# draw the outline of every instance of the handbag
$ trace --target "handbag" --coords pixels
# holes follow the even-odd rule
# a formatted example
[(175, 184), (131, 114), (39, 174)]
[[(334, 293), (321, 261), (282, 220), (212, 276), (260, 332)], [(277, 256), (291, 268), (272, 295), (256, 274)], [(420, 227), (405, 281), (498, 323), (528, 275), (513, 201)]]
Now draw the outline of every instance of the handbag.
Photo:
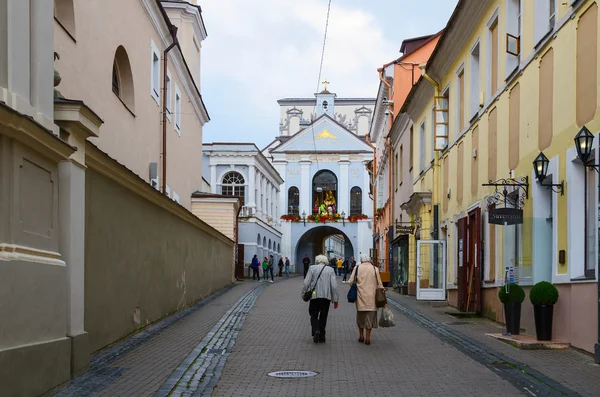
[(357, 285), (358, 267), (360, 266), (356, 266), (355, 269), (354, 280), (348, 292), (347, 297), (349, 303), (355, 303), (357, 300), (358, 291), (357, 290)]
[(306, 302), (308, 302), (310, 301), (315, 289), (319, 279), (322, 273), (325, 268), (325, 265), (323, 265), (323, 267), (319, 274), (315, 283), (313, 287), (305, 292), (303, 296), (303, 300)]
[(379, 326), (384, 328), (391, 327), (395, 326), (394, 316), (392, 311), (391, 310), (388, 305), (387, 306), (386, 304), (382, 310), (381, 316), (379, 320)]
[[(378, 287), (376, 290), (375, 297), (375, 304), (377, 308), (382, 308), (387, 304), (387, 300), (386, 293), (385, 294), (386, 289)], [(376, 279), (377, 277), (377, 273), (375, 269), (375, 267), (373, 267), (375, 273)]]

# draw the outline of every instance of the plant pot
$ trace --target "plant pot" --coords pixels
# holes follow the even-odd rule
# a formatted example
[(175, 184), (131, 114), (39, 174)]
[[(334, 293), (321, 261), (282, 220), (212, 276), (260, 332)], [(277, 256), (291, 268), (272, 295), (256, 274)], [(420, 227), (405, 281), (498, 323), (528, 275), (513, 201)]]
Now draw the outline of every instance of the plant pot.
[(534, 305), (534, 314), (537, 340), (542, 341), (548, 341), (552, 340), (553, 311), (553, 305)]
[(507, 333), (514, 335), (519, 335), (520, 331), (521, 304), (520, 301), (516, 303), (504, 303), (504, 310), (506, 326)]

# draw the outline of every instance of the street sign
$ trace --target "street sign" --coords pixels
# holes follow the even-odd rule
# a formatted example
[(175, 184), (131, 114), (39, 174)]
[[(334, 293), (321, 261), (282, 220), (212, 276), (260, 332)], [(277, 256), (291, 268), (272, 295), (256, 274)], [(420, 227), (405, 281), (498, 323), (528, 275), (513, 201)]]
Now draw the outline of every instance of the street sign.
[(488, 219), (489, 224), (504, 225), (514, 225), (523, 223), (523, 212), (521, 209), (511, 208), (495, 208), (489, 210), (489, 215)]

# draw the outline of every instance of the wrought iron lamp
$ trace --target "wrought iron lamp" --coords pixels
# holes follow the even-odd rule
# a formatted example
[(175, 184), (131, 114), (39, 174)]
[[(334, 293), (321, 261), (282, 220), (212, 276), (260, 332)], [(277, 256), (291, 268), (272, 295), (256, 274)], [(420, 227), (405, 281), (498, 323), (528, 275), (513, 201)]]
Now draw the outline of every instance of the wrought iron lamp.
[(584, 125), (577, 134), (574, 139), (578, 157), (585, 165), (590, 158), (593, 148), (593, 143), (594, 137), (591, 133)]
[(342, 211), (341, 215), (343, 222), (343, 226), (345, 226), (345, 217), (346, 215), (344, 211)]
[(302, 216), (304, 224), (305, 227), (306, 225), (306, 213), (307, 212), (303, 211)]
[(561, 192), (561, 195), (564, 195), (564, 181), (558, 184), (544, 183), (545, 178), (546, 180), (549, 165), (549, 161), (542, 151), (536, 158), (533, 163), (534, 167), (534, 172), (537, 180), (539, 181), (540, 185), (548, 188), (557, 193)]

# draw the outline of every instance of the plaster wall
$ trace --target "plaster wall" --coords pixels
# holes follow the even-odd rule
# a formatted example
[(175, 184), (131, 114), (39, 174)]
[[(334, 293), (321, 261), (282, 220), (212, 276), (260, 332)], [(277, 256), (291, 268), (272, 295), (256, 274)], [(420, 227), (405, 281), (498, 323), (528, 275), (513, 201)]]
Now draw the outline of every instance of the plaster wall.
[[(149, 163), (158, 163), (161, 170), (162, 131), (161, 120), (161, 101), (151, 96), (151, 73), (152, 41), (161, 54), (165, 46), (140, 1), (109, 2), (94, 0), (77, 2), (75, 9), (76, 34), (73, 39), (55, 20), (54, 28), (55, 50), (61, 57), (54, 64), (63, 79), (58, 88), (66, 98), (82, 100), (104, 120), (100, 136), (89, 140), (149, 183)], [(181, 108), (181, 134), (175, 130), (173, 116), (167, 122), (167, 182), (171, 191), (177, 193), (183, 206), (191, 210), (191, 193), (202, 188), (202, 123), (196, 114), (182, 82), (183, 71), (176, 68), (171, 54), (168, 67), (172, 80), (171, 100), (175, 101), (175, 86), (182, 95)], [(111, 78), (115, 52), (119, 46), (123, 46), (127, 53), (132, 70), (134, 93), (134, 108), (126, 106), (112, 91)], [(159, 79), (162, 86), (162, 72)], [(174, 103), (169, 107), (174, 110)]]
[[(159, 205), (149, 201), (143, 195), (139, 195), (92, 169), (86, 170), (86, 219), (85, 328), (89, 335), (90, 354), (164, 317), (188, 306), (231, 283), (233, 275), (232, 255), (233, 243), (196, 226), (166, 210), (163, 206), (176, 206), (165, 197), (157, 197)], [(147, 186), (149, 193), (160, 195)]]

